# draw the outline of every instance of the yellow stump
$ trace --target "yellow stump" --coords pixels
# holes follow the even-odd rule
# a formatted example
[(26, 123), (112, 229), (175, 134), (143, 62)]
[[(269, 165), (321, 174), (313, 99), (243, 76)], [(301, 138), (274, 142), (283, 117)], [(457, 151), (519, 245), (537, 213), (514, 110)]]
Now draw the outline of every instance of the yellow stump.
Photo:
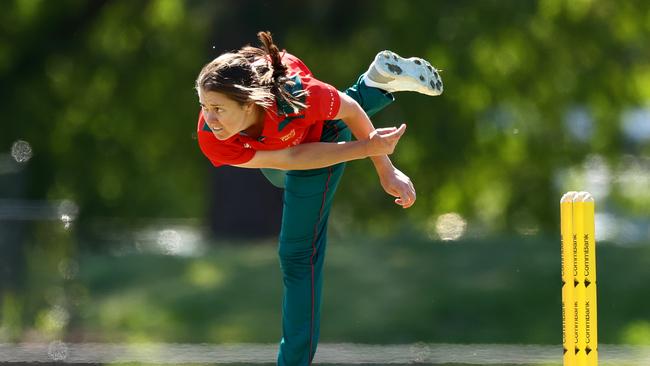
[(597, 291), (596, 268), (595, 229), (595, 203), (593, 198), (589, 193), (583, 196), (584, 213), (582, 247), (581, 247), (584, 260), (584, 271), (582, 275), (583, 279), (585, 295), (584, 299), (585, 317), (585, 350), (588, 366), (596, 366), (598, 362), (597, 316)]
[(574, 195), (578, 192), (568, 192), (562, 198), (560, 202), (561, 210), (561, 258), (562, 264), (561, 268), (562, 278), (562, 323), (563, 327), (562, 331), (563, 345), (563, 361), (565, 366), (575, 364), (575, 350), (576, 344), (575, 340), (574, 311), (573, 297), (574, 279), (573, 272), (574, 268), (573, 241), (573, 230), (572, 226), (573, 218), (573, 201)]
[(593, 197), (587, 192), (569, 192), (561, 198), (562, 273), (563, 288), (562, 289), (564, 366), (596, 366), (598, 358), (597, 343), (597, 324), (595, 236), (595, 207)]
[(584, 257), (581, 252), (582, 246), (582, 239), (584, 235), (584, 210), (583, 191), (574, 196), (573, 209), (573, 240), (574, 262), (574, 269), (573, 273), (574, 279), (574, 306), (577, 312), (575, 325), (576, 327), (576, 366), (587, 366), (586, 347), (586, 339), (585, 334), (586, 328), (585, 319), (585, 310), (584, 306), (585, 300), (584, 273)]

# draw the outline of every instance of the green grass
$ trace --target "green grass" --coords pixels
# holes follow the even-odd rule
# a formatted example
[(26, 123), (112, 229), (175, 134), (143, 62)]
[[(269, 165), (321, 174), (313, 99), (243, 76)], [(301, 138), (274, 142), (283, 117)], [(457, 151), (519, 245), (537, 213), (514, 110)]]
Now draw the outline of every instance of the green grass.
[[(384, 239), (363, 237), (330, 239), (326, 260), (321, 332), (321, 342), (350, 342), (383, 344), (420, 342), (561, 344), (559, 242), (553, 238), (529, 237), (463, 241), (446, 243), (413, 236), (396, 236)], [(252, 244), (216, 244), (201, 258), (190, 258), (137, 254), (114, 256), (85, 255), (81, 260), (78, 282), (86, 294), (76, 307), (70, 326), (76, 340), (97, 341), (220, 342), (276, 342), (280, 339), (281, 279), (275, 243), (266, 241)], [(650, 343), (650, 310), (648, 306), (650, 271), (646, 270), (650, 257), (650, 247), (623, 248), (604, 243), (598, 247), (599, 337), (601, 343)]]

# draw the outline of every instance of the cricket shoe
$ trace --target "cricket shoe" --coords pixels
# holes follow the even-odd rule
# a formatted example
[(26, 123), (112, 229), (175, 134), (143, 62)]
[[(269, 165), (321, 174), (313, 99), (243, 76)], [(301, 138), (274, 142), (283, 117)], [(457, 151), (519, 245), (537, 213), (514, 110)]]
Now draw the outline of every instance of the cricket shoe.
[(378, 53), (369, 68), (364, 77), (364, 81), (367, 86), (379, 88), (389, 92), (408, 91), (412, 91), (428, 95), (435, 96), (442, 94), (443, 90), (443, 83), (437, 69), (424, 59), (414, 57), (406, 59), (389, 50), (385, 50)]

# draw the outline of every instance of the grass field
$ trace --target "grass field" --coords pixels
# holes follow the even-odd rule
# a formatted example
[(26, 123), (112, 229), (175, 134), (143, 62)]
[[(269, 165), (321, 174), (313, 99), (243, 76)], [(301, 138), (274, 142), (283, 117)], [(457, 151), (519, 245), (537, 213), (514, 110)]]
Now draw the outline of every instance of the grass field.
[[(454, 242), (431, 241), (421, 237), (399, 237), (379, 239), (364, 237), (331, 239), (327, 252), (321, 337), (321, 342), (343, 342), (377, 344), (452, 343), (561, 344), (559, 243), (553, 238), (528, 237)], [(200, 257), (181, 257), (133, 253), (117, 256), (87, 255), (82, 258), (77, 282), (84, 294), (73, 309), (68, 339), (99, 342), (275, 343), (280, 339), (281, 278), (275, 245), (271, 240), (252, 243), (214, 243), (209, 251)], [(598, 250), (599, 342), (614, 344), (650, 344), (650, 309), (647, 305), (650, 255), (650, 247), (622, 247), (600, 242)]]

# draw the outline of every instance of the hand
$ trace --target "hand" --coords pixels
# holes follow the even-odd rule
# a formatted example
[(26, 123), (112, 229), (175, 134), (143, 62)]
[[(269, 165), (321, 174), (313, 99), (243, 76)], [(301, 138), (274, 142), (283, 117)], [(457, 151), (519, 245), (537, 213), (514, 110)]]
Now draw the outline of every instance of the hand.
[(370, 133), (369, 138), (366, 143), (367, 155), (370, 156), (389, 155), (393, 153), (396, 145), (406, 129), (406, 125), (402, 124), (399, 128), (394, 127), (377, 129)]
[(402, 206), (404, 208), (409, 208), (416, 202), (416, 194), (415, 189), (409, 177), (399, 170), (394, 168), (386, 173), (385, 173), (380, 176), (380, 181), (383, 188), (387, 193), (397, 198), (395, 199), (395, 203)]

